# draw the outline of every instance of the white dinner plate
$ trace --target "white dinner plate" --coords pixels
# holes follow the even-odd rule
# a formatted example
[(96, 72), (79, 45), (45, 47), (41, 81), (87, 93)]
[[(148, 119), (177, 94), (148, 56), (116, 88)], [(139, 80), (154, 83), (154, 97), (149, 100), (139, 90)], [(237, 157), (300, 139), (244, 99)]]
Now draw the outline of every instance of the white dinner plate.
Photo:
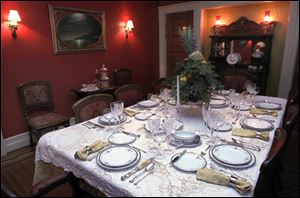
[(134, 148), (126, 146), (114, 146), (116, 147), (111, 147), (104, 150), (99, 156), (99, 160), (101, 163), (102, 164), (109, 167), (119, 167), (126, 166), (134, 162), (136, 159), (138, 155), (136, 150)]
[(135, 119), (143, 121), (147, 120), (147, 119), (153, 115), (155, 115), (153, 113), (149, 112), (141, 112), (143, 113), (139, 113), (134, 116), (135, 118)]
[(196, 133), (192, 131), (174, 131), (176, 132), (172, 133), (172, 135), (175, 139), (184, 141), (186, 140), (191, 141), (195, 139), (196, 135)]
[(250, 151), (247, 152), (249, 152), (251, 156), (251, 160), (250, 163), (242, 165), (233, 165), (225, 163), (222, 162), (217, 159), (213, 156), (211, 152), (214, 147), (214, 145), (209, 151), (209, 155), (213, 162), (214, 162), (220, 165), (228, 168), (237, 169), (243, 169), (248, 168), (252, 166), (256, 163), (256, 158), (254, 154)]
[[(100, 159), (102, 152), (97, 155), (96, 161), (98, 166), (106, 170), (107, 171), (122, 171), (127, 170), (133, 167), (138, 164), (141, 158), (141, 154), (140, 151), (134, 148), (130, 147), (131, 148), (137, 152), (137, 156), (135, 160), (131, 163), (127, 164), (129, 165), (119, 166), (115, 167), (109, 166), (104, 165), (100, 160)], [(104, 149), (103, 153), (105, 151)], [(115, 147), (117, 147), (116, 145)], [(113, 148), (112, 146), (111, 148)]]
[(281, 110), (281, 104), (272, 102), (259, 102), (255, 104), (256, 108), (271, 110)]
[[(227, 132), (231, 131), (233, 127), (230, 123), (226, 122), (225, 121), (224, 125), (219, 128), (218, 132)], [(218, 131), (216, 129), (213, 130)]]
[(228, 90), (219, 90), (215, 93), (225, 96), (229, 95), (230, 91)]
[[(173, 127), (174, 130), (178, 130), (184, 125), (182, 123), (176, 120), (175, 121)], [(148, 126), (148, 123), (145, 124), (145, 129), (150, 132), (150, 130)]]
[(108, 141), (113, 144), (120, 145), (124, 145), (133, 143), (136, 139), (136, 135), (132, 134), (133, 135), (128, 135), (121, 132), (122, 133), (115, 133), (109, 136)]
[(158, 101), (150, 100), (144, 100), (146, 101), (142, 101), (138, 103), (138, 106), (148, 108), (152, 108), (158, 106), (159, 106), (159, 102)]
[(222, 108), (227, 106), (227, 102), (225, 100), (219, 99), (211, 99), (210, 104), (211, 107), (214, 108)]
[[(251, 105), (243, 104), (242, 103), (238, 109), (240, 111), (249, 111), (251, 109)], [(235, 107), (234, 109), (236, 109)]]
[(250, 153), (246, 150), (243, 148), (237, 146), (225, 144), (220, 144), (222, 145), (218, 145), (212, 148), (211, 153), (214, 158), (224, 163), (232, 165), (244, 165), (250, 163), (252, 158)]
[(246, 128), (259, 131), (269, 131), (273, 129), (274, 127), (274, 125), (266, 120), (258, 118), (243, 118), (245, 119), (241, 119), (240, 123), (243, 128)]
[(198, 169), (203, 168), (206, 166), (206, 161), (202, 156), (192, 152), (186, 152), (185, 154), (176, 161), (173, 163), (172, 161), (175, 157), (179, 155), (181, 153), (178, 153), (172, 156), (171, 161), (171, 163), (176, 169), (187, 172), (196, 172)]
[(200, 137), (199, 141), (196, 142), (192, 141), (186, 141), (176, 140), (175, 138), (171, 138), (170, 140), (170, 144), (176, 147), (179, 146), (185, 148), (193, 148), (201, 145), (202, 141)]
[[(101, 124), (105, 125), (109, 125), (109, 123), (108, 119), (104, 116), (100, 116), (98, 119), (98, 122)], [(120, 116), (120, 123), (121, 123), (125, 122), (127, 118), (126, 114), (122, 113)], [(110, 120), (110, 124), (113, 125), (118, 124), (118, 119), (116, 118), (114, 118)]]

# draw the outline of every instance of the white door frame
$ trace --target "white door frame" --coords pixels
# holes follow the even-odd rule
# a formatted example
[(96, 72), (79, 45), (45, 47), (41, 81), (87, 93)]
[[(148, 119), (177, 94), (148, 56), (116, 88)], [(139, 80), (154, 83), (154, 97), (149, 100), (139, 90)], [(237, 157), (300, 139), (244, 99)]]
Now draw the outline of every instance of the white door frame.
[[(194, 11), (194, 33), (196, 36), (197, 48), (201, 49), (202, 45), (203, 35), (203, 31), (200, 26), (203, 26), (203, 14), (205, 9), (213, 8), (234, 6), (243, 5), (250, 5), (252, 4), (267, 3), (271, 1), (207, 1), (203, 2), (197, 1), (195, 2), (191, 2), (176, 4), (165, 6), (159, 7), (159, 77), (167, 77), (167, 42), (165, 37), (166, 33), (166, 15), (171, 13), (182, 12), (192, 10)], [(281, 71), (278, 93), (279, 97), (287, 98), (288, 94), (292, 84), (292, 76), (294, 69), (295, 62), (296, 58), (297, 48), (299, 44), (299, 1), (290, 1), (290, 9), (286, 39), (282, 64)]]

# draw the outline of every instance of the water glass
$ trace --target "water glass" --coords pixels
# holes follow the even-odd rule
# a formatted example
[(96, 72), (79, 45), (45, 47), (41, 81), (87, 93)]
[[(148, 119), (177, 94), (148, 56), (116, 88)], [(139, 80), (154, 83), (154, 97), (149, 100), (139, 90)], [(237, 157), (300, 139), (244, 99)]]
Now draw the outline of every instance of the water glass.
[(163, 149), (164, 153), (169, 154), (173, 152), (172, 148), (169, 146), (171, 138), (171, 136), (174, 126), (175, 121), (175, 117), (171, 115), (167, 115), (164, 120), (163, 125), (163, 129), (166, 133), (167, 146), (164, 150)]
[[(156, 116), (152, 116), (148, 119), (147, 123), (153, 139), (153, 134), (157, 133), (159, 131), (160, 127), (161, 121), (160, 117)], [(155, 148), (152, 144), (152, 147), (150, 147), (149, 151), (153, 153), (157, 153), (158, 149), (156, 146)]]
[(158, 144), (158, 148), (157, 153), (155, 157), (157, 159), (163, 159), (164, 156), (161, 150), (161, 144), (165, 141), (167, 137), (166, 132), (165, 130), (159, 130), (157, 131), (153, 133), (152, 132), (152, 137), (154, 141)]
[(109, 126), (106, 130), (107, 132), (111, 132), (112, 130), (111, 125), (111, 121), (114, 117), (114, 115), (112, 113), (110, 108), (105, 108), (103, 111), (103, 115), (106, 120), (108, 120)]

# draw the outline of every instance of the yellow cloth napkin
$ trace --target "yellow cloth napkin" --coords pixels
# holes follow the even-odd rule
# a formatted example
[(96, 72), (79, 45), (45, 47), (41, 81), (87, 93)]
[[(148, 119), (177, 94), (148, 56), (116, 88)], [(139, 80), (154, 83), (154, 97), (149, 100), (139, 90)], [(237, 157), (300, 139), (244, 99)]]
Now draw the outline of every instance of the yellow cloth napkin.
[[(253, 138), (257, 138), (257, 132), (253, 130), (248, 129), (236, 128), (232, 131), (232, 135), (235, 136), (246, 137)], [(259, 138), (264, 140), (267, 141), (269, 140), (269, 132), (260, 132)]]
[(131, 117), (134, 116), (140, 112), (129, 109), (124, 109), (123, 112), (127, 115)]
[(270, 115), (274, 117), (277, 117), (278, 115), (278, 111), (276, 110), (271, 110), (261, 109), (255, 108), (251, 108), (250, 111), (251, 114), (262, 115)]
[(108, 143), (108, 142), (103, 141), (101, 140), (97, 140), (97, 141), (92, 144), (92, 145), (84, 147), (84, 148), (76, 152), (74, 155), (75, 158), (83, 160), (87, 160), (87, 159), (89, 155), (102, 149), (109, 144)]
[[(222, 173), (214, 171), (214, 170), (206, 168), (202, 168), (204, 169), (198, 169), (196, 175), (196, 179), (199, 180), (205, 181), (211, 183), (225, 186), (230, 185), (230, 176), (228, 176)], [(251, 190), (252, 186), (249, 182), (238, 178), (234, 184), (232, 184), (237, 191), (241, 194), (244, 194), (250, 190)]]

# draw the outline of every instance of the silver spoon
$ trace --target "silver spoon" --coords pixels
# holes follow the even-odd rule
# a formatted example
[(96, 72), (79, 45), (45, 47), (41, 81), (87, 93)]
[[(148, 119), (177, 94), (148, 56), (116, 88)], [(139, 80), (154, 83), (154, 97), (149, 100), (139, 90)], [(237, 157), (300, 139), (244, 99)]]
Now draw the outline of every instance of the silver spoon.
[(151, 171), (154, 167), (154, 163), (152, 162), (146, 166), (143, 172), (140, 173), (131, 180), (128, 182), (132, 183), (142, 175), (147, 172)]
[(135, 182), (134, 185), (136, 185), (147, 176), (152, 173), (153, 173), (154, 165), (154, 163), (149, 164), (147, 167), (146, 167), (144, 172), (143, 173), (149, 172), (147, 173), (149, 174), (147, 174), (143, 177)]

